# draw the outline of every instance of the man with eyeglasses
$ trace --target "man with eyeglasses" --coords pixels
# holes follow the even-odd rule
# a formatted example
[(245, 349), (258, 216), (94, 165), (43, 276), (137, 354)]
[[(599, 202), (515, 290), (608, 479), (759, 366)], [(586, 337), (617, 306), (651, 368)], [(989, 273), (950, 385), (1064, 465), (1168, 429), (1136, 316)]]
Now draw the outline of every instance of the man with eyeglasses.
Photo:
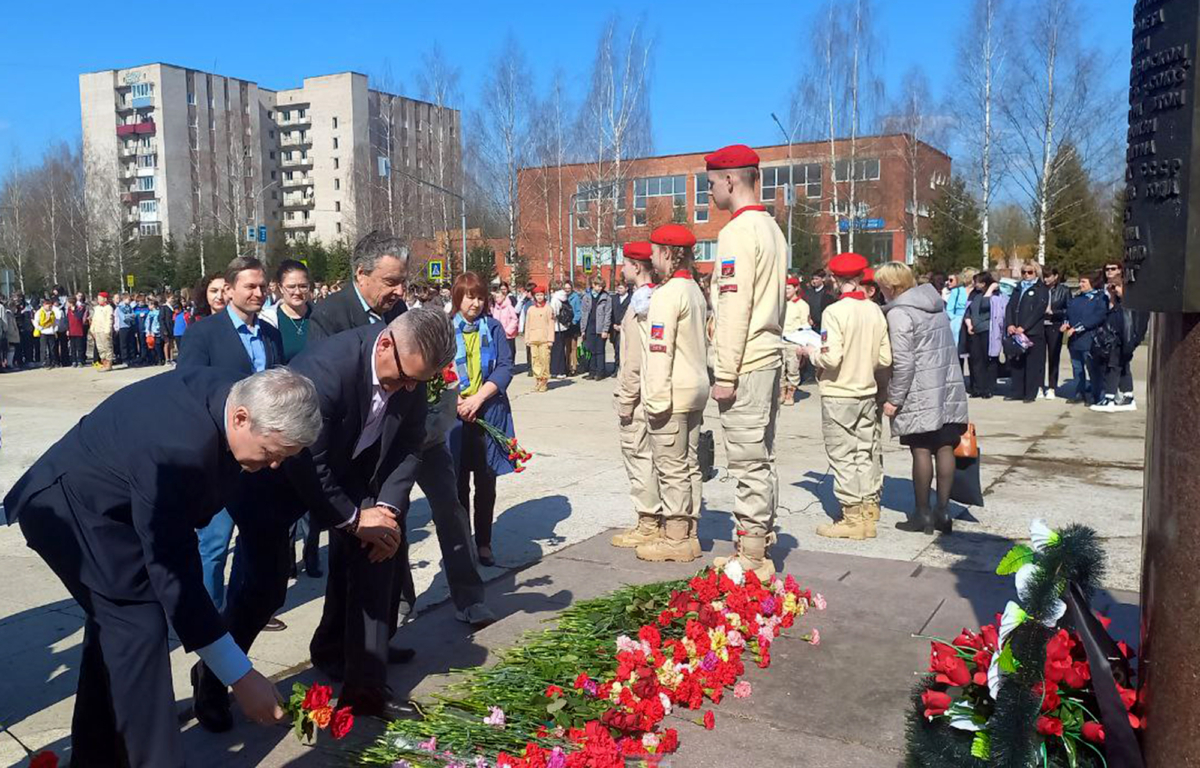
[(1049, 302), (1049, 290), (1041, 278), (1041, 267), (1035, 262), (1024, 262), (1021, 271), (1021, 280), (1007, 306), (1005, 319), (1007, 334), (1013, 341), (1005, 349), (1016, 349), (1019, 339), (1027, 339), (1029, 346), (1024, 348), (1024, 352), (1009, 359), (1010, 375), (1010, 395), (1005, 399), (1034, 402), (1041, 391), (1047, 352), (1044, 321)]

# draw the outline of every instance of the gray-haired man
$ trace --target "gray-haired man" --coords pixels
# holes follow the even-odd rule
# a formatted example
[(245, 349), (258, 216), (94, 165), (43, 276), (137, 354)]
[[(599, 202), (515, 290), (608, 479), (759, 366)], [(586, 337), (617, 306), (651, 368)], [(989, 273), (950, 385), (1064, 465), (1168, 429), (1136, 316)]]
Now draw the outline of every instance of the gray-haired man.
[(86, 614), (72, 737), (73, 753), (93, 765), (185, 766), (175, 707), (168, 643), (168, 622), (186, 650), (196, 652), (223, 683), (231, 686), (246, 716), (262, 725), (278, 721), (283, 715), (275, 687), (256, 670), (228, 632), (202, 582), (196, 531), (224, 506), (241, 473), (275, 467), (315, 441), (322, 425), (317, 393), (308, 378), (282, 368), (242, 378), (240, 373), (213, 368), (192, 368), (173, 371), (129, 385), (102, 402), (38, 460), (13, 487), (4, 500), (8, 523), (18, 522), (28, 544), (57, 575)]

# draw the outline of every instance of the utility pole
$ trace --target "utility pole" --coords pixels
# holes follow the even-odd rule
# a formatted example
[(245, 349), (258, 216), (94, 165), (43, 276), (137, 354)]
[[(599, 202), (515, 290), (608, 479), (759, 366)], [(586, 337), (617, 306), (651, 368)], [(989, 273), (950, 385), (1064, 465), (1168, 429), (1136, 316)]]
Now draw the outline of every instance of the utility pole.
[(771, 113), (771, 117), (782, 132), (788, 145), (788, 182), (785, 188), (785, 203), (788, 207), (788, 226), (787, 233), (788, 255), (788, 265), (792, 265), (793, 255), (793, 214), (796, 197), (793, 177), (794, 167), (792, 162), (793, 158), (794, 129), (791, 134), (785, 130), (781, 122), (775, 113)]

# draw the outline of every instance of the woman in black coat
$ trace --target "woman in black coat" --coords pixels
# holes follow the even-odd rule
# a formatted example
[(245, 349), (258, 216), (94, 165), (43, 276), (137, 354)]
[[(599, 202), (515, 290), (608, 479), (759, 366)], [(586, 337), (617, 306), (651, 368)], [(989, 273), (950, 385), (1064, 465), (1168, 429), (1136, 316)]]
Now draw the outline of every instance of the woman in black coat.
[(1033, 402), (1039, 395), (1046, 363), (1045, 315), (1049, 302), (1049, 290), (1041, 278), (1041, 267), (1034, 261), (1024, 263), (1021, 269), (1021, 281), (1011, 297), (1006, 310), (1005, 326), (1009, 337), (1022, 333), (1033, 344), (1022, 353), (1009, 359), (1011, 389), (1008, 399)]

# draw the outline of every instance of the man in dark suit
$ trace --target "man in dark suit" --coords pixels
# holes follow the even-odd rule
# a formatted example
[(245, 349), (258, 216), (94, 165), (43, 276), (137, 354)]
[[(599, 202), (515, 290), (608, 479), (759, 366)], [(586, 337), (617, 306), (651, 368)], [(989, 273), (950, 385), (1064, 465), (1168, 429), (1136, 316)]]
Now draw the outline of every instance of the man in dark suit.
[(1041, 279), (1041, 267), (1035, 262), (1026, 262), (1021, 269), (1022, 279), (1010, 299), (1006, 309), (1005, 325), (1009, 336), (1022, 333), (1033, 343), (1025, 352), (1009, 360), (1011, 388), (1007, 400), (1035, 401), (1040, 390), (1046, 362), (1047, 342), (1045, 332), (1044, 320), (1049, 301), (1049, 289)]
[(345, 679), (338, 704), (353, 706), (356, 714), (396, 717), (410, 713), (395, 710), (387, 684), (388, 643), (399, 622), (392, 593), (399, 588), (393, 555), (401, 543), (401, 531), (387, 531), (379, 544), (366, 549), (357, 533), (365, 527), (394, 517), (407, 506), (409, 494), (419, 474), (427, 408), (425, 387), (420, 385), (438, 375), (454, 354), (454, 338), (446, 315), (432, 308), (407, 312), (387, 325), (377, 324), (350, 330), (309, 348), (290, 363), (293, 370), (312, 377), (320, 395), (324, 428), (310, 451), (319, 490), (304, 489), (311, 510), (345, 521), (330, 528), (329, 572), (323, 615), (309, 647), (313, 662), (332, 677)]
[[(197, 367), (216, 367), (236, 371), (244, 377), (283, 363), (282, 339), (277, 328), (257, 320), (266, 296), (266, 279), (263, 264), (253, 257), (239, 257), (230, 262), (225, 274), (227, 297), (226, 309), (203, 319), (190, 326), (177, 363), (178, 368)], [(229, 511), (222, 509), (200, 533), (199, 542), (205, 585), (218, 609), (223, 606), (225, 599), (225, 568), (235, 522)], [(274, 630), (284, 629), (284, 624), (275, 620)]]
[[(456, 469), (447, 442), (432, 436), (423, 452), (418, 483), (428, 500), (446, 571), (447, 581), (458, 619), (479, 628), (495, 621), (495, 616), (484, 603), (484, 588), (477, 569), (467, 512), (458, 503)], [(310, 321), (310, 344), (348, 329), (390, 320), (406, 309), (400, 297), (407, 268), (407, 253), (398, 239), (380, 232), (371, 232), (355, 245), (352, 263), (354, 278), (352, 285), (317, 305)], [(412, 581), (406, 541), (399, 552), (398, 575), (403, 585), (395, 596), (401, 603), (396, 610), (407, 616), (415, 602), (415, 588)]]
[(804, 298), (809, 307), (811, 323), (812, 328), (819, 331), (821, 327), (821, 320), (824, 309), (836, 301), (837, 297), (826, 287), (826, 273), (821, 270), (813, 273), (810, 277), (809, 285), (804, 292)]
[(259, 723), (273, 723), (283, 717), (275, 687), (255, 669), (230, 637), (202, 583), (195, 531), (222, 507), (239, 474), (276, 466), (316, 440), (321, 424), (317, 395), (310, 380), (282, 368), (243, 379), (235, 372), (213, 369), (182, 369), (131, 384), (107, 398), (53, 446), (20, 478), (3, 501), (8, 523), (18, 522), (29, 546), (49, 565), (86, 614), (72, 737), (72, 765), (182, 767), (185, 763), (174, 705), (168, 644), (168, 621), (186, 650), (198, 653), (233, 690), (247, 716)]

